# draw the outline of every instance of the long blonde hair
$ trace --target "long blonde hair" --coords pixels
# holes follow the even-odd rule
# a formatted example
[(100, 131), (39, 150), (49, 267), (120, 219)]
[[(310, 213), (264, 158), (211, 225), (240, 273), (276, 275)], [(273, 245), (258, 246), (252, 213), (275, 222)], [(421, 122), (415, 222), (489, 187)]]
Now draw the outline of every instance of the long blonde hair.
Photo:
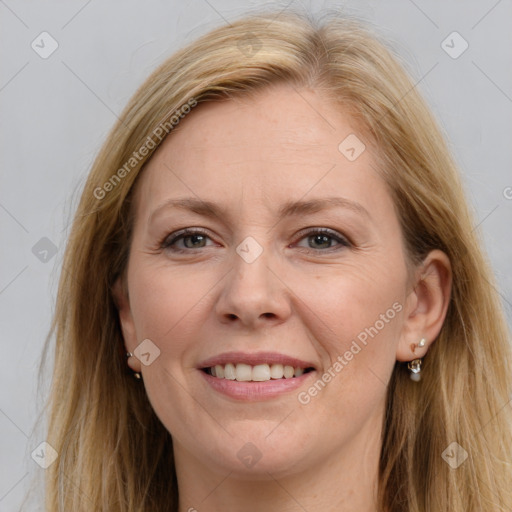
[[(160, 141), (149, 147), (148, 141), (162, 123), (170, 126), (172, 116), (192, 100), (198, 103), (243, 95), (277, 82), (317, 88), (353, 114), (376, 146), (381, 170), (393, 197), (410, 263), (418, 263), (434, 247), (443, 250), (451, 260), (453, 275), (452, 297), (442, 331), (424, 359), (422, 384), (412, 382), (403, 363), (396, 363), (389, 386), (379, 472), (379, 509), (386, 512), (407, 511), (495, 512), (512, 510), (511, 365), (510, 335), (494, 285), (494, 277), (477, 234), (457, 170), (440, 129), (398, 59), (362, 23), (334, 16), (319, 23), (299, 13), (252, 15), (212, 31), (167, 59), (142, 85), (127, 105), (98, 155), (86, 182), (73, 222), (63, 262), (55, 314), (44, 351), (48, 350), (55, 333), (55, 360), (48, 407), (48, 442), (58, 451), (58, 458), (46, 471), (46, 509), (53, 512), (106, 512), (177, 511), (178, 499), (171, 436), (153, 412), (144, 389), (128, 369), (112, 285), (126, 270), (133, 218), (132, 201), (134, 182)], [(446, 462), (443, 453), (455, 441), (469, 456), (456, 470)]]

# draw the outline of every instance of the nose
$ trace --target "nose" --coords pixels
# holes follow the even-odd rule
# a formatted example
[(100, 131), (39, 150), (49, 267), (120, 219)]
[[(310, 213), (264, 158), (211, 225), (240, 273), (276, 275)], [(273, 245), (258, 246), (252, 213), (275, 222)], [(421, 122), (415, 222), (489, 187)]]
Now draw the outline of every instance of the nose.
[(238, 323), (250, 329), (283, 323), (291, 314), (290, 292), (276, 264), (271, 262), (269, 255), (270, 249), (266, 249), (252, 262), (247, 261), (236, 252), (233, 256), (233, 266), (222, 281), (223, 285), (221, 293), (215, 307), (217, 316), (222, 323)]

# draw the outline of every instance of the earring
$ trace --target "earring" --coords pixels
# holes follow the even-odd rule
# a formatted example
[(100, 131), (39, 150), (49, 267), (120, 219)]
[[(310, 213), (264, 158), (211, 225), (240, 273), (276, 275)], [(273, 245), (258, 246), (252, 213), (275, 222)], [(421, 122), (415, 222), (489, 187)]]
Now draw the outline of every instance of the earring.
[(424, 338), (422, 338), (417, 345), (413, 343), (410, 347), (412, 352), (415, 353), (417, 347), (423, 348), (426, 344), (426, 339)]
[(422, 360), (421, 358), (419, 359), (415, 359), (409, 362), (408, 364), (408, 368), (410, 371), (410, 377), (412, 380), (417, 382), (421, 380), (421, 373), (420, 375), (421, 369)]
[[(410, 372), (410, 377), (412, 380), (417, 382), (421, 380), (421, 369), (422, 359), (418, 358), (413, 360), (408, 363), (408, 368)], [(414, 354), (417, 347), (423, 348), (426, 344), (426, 339), (422, 338), (418, 344), (411, 344), (411, 350)]]
[[(134, 377), (137, 379), (141, 379), (141, 374), (138, 372), (134, 372)], [(130, 352), (127, 352), (126, 355), (127, 358), (131, 357), (134, 355)]]

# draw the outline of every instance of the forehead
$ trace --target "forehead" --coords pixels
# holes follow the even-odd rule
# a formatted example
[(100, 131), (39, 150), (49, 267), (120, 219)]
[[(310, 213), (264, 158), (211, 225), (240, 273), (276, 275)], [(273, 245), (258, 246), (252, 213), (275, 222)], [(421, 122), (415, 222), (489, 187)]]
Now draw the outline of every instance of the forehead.
[(195, 196), (200, 199), (231, 205), (239, 211), (264, 205), (269, 211), (292, 199), (339, 195), (379, 209), (389, 208), (391, 201), (384, 183), (378, 174), (370, 143), (353, 119), (321, 92), (308, 89), (297, 90), (288, 85), (278, 85), (261, 91), (249, 97), (231, 99), (226, 101), (200, 104), (179, 124), (162, 144), (145, 168), (138, 187), (137, 210), (146, 218), (154, 206), (172, 197)]

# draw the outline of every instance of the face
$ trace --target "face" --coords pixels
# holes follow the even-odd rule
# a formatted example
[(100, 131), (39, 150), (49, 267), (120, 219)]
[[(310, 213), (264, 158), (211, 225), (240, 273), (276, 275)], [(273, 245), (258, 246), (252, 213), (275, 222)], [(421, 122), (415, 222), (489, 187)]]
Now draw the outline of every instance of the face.
[(153, 409), (173, 437), (177, 464), (191, 461), (240, 476), (286, 475), (323, 463), (333, 457), (355, 458), (379, 443), (386, 391), (400, 344), (405, 343), (404, 314), (407, 298), (407, 271), (400, 227), (389, 192), (378, 173), (368, 142), (364, 151), (352, 139), (338, 147), (351, 134), (366, 142), (353, 121), (319, 91), (301, 90), (300, 94), (284, 84), (262, 91), (252, 98), (199, 105), (162, 144), (142, 173), (135, 195), (136, 216), (127, 273), (129, 300), (119, 309), (126, 347), (133, 353), (144, 339), (142, 363), (134, 356), (129, 364), (140, 372)]

